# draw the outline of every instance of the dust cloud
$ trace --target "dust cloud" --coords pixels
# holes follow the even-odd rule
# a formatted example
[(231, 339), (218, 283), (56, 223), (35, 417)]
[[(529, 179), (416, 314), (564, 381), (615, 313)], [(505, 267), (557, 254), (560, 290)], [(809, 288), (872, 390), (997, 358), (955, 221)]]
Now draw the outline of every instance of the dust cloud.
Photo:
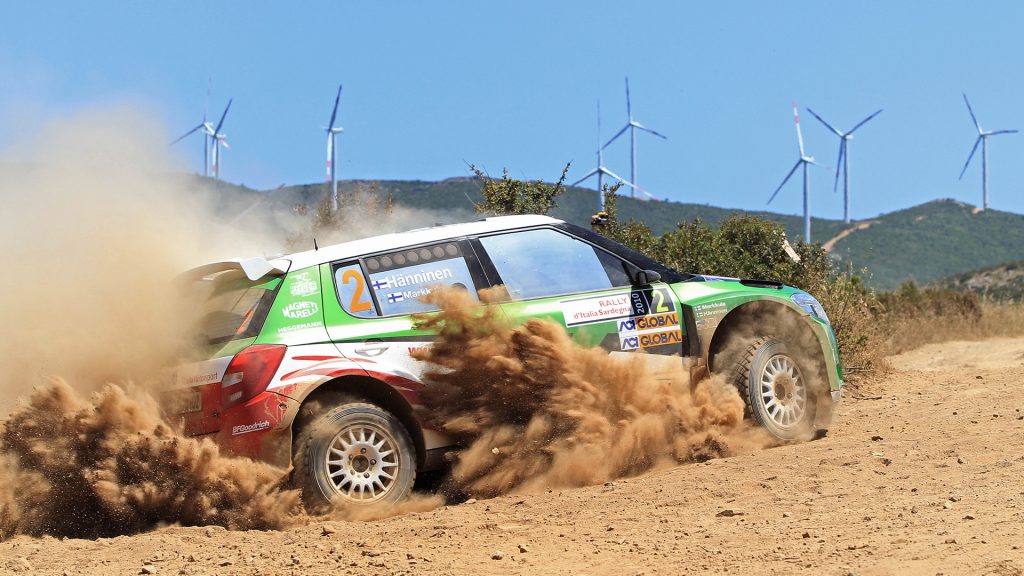
[[(325, 516), (308, 516), (297, 493), (281, 483), (287, 471), (221, 453), (210, 441), (182, 437), (162, 419), (152, 393), (165, 369), (192, 353), (192, 309), (172, 281), (183, 269), (215, 259), (277, 253), (309, 225), (309, 215), (276, 214), (273, 201), (252, 208), (253, 196), (231, 197), (181, 176), (168, 154), (165, 135), (143, 112), (121, 109), (93, 111), (55, 122), (3, 156), (25, 159), (0, 165), (0, 189), (5, 199), (0, 225), (7, 282), (0, 289), (0, 315), (6, 322), (0, 354), (0, 419), (0, 481), (0, 539), (16, 533), (92, 537), (132, 533), (168, 524), (214, 524), (237, 529), (280, 528), (317, 519), (367, 520), (438, 506), (440, 497), (418, 496), (394, 507), (332, 510)], [(474, 307), (465, 296), (435, 291), (444, 312), (420, 322), (441, 332), (435, 348), (418, 353), (434, 365), (424, 418), (460, 442), (451, 473), (453, 485), (480, 497), (552, 486), (578, 486), (642, 472), (661, 464), (704, 460), (769, 445), (770, 438), (743, 421), (744, 404), (732, 386), (716, 378), (691, 383), (679, 361), (667, 371), (650, 368), (642, 354), (619, 357), (574, 345), (561, 326), (537, 320), (513, 328), (503, 324), (495, 307)], [(337, 241), (386, 230), (433, 224), (432, 213), (382, 207), (379, 226), (335, 230), (329, 239)]]
[(219, 525), (234, 529), (272, 529), (294, 524), (302, 516), (298, 492), (280, 487), (284, 472), (265, 464), (221, 455), (212, 441), (180, 437), (161, 419), (158, 407), (149, 395), (136, 389), (137, 398), (120, 386), (108, 385), (85, 400), (63, 381), (36, 390), (26, 404), (16, 409), (0, 431), (0, 447), (8, 465), (0, 468), (0, 480), (7, 489), (0, 491), (0, 540), (15, 533), (89, 538), (135, 533), (168, 524)]
[[(212, 443), (179, 436), (161, 417), (153, 395), (167, 369), (193, 353), (194, 303), (187, 301), (174, 280), (185, 268), (225, 258), (281, 254), (292, 236), (303, 231), (310, 219), (258, 193), (184, 175), (169, 152), (166, 135), (146, 111), (117, 106), (57, 119), (0, 155), (0, 189), (5, 203), (0, 219), (6, 281), (0, 288), (0, 315), (5, 323), (0, 354), (0, 538), (16, 533), (91, 536), (131, 533), (164, 524), (215, 524), (235, 528), (275, 528), (302, 521), (302, 511), (293, 509), (297, 494), (278, 485), (285, 472), (245, 459), (223, 456)], [(416, 215), (403, 210), (389, 225), (398, 227)]]
[(734, 386), (717, 377), (693, 382), (678, 356), (654, 365), (659, 358), (643, 354), (611, 355), (600, 349), (584, 348), (574, 343), (563, 327), (550, 321), (534, 319), (516, 327), (508, 326), (497, 307), (479, 307), (466, 295), (457, 291), (436, 291), (429, 297), (443, 308), (442, 314), (419, 318), (420, 328), (439, 330), (440, 337), (432, 348), (418, 350), (414, 355), (437, 366), (426, 375), (431, 384), (423, 398), (426, 409), (420, 416), (459, 442), (451, 473), (452, 484), (466, 494), (484, 496), (548, 488), (590, 485), (643, 472), (659, 465), (700, 461), (770, 446), (776, 442), (763, 430), (744, 421), (744, 403)]

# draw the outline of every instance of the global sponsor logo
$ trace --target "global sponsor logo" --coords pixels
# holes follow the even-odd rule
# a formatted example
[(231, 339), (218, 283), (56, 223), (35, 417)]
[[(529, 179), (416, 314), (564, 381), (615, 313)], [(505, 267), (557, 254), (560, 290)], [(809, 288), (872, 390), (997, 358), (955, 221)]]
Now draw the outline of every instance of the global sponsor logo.
[(319, 309), (316, 303), (311, 301), (297, 301), (286, 306), (282, 309), (282, 313), (285, 317), (295, 319), (301, 319), (310, 317), (316, 314), (319, 310)]
[(308, 272), (304, 272), (294, 277), (290, 286), (290, 294), (295, 297), (303, 297), (312, 295), (317, 293), (319, 289), (318, 283), (310, 277)]
[(231, 432), (232, 435), (239, 435), (258, 431), (270, 428), (271, 424), (267, 419), (263, 421), (247, 424), (233, 426)]
[(682, 335), (680, 331), (664, 331), (662, 332), (633, 333), (626, 335), (620, 335), (620, 346), (622, 350), (633, 350), (660, 346), (682, 344)]
[(618, 332), (626, 332), (652, 330), (678, 326), (679, 324), (677, 315), (673, 313), (645, 316), (618, 321)]

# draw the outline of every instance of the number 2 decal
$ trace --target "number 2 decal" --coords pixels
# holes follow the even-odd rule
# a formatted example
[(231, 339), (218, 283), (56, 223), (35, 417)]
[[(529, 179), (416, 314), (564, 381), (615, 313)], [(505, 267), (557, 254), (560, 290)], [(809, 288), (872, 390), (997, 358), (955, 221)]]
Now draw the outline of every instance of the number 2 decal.
[(351, 312), (364, 312), (372, 310), (372, 302), (363, 299), (363, 294), (365, 287), (365, 281), (362, 275), (359, 271), (352, 269), (348, 269), (343, 272), (342, 277), (342, 283), (347, 285), (352, 281), (356, 282), (349, 308)]
[(665, 305), (664, 301), (665, 297), (664, 292), (657, 290), (652, 293), (652, 302), (654, 305), (654, 313), (661, 313), (668, 312), (669, 308)]

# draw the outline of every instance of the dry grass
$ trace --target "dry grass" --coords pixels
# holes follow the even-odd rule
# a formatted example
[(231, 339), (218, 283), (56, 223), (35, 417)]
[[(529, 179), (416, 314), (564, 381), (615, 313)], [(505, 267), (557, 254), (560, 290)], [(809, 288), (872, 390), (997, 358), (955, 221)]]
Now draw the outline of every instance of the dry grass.
[(923, 313), (915, 316), (894, 318), (887, 321), (886, 337), (880, 341), (884, 355), (898, 354), (930, 343), (959, 340), (982, 340), (987, 338), (1020, 336), (1024, 335), (1024, 307), (1021, 303), (986, 301), (981, 301), (977, 315)]

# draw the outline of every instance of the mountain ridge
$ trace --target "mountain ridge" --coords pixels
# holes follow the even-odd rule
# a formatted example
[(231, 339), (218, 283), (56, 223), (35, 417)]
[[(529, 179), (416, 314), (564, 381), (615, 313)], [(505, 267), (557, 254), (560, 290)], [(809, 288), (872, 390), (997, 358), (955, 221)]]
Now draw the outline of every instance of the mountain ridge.
[[(983, 212), (973, 205), (952, 199), (939, 199), (846, 224), (840, 220), (812, 218), (812, 236), (817, 242), (828, 243), (832, 257), (843, 267), (862, 274), (869, 285), (878, 289), (893, 289), (906, 280), (928, 283), (982, 268), (1024, 259), (1024, 215), (990, 209)], [(382, 195), (390, 194), (397, 205), (423, 211), (428, 219), (422, 226), (479, 218), (472, 205), (482, 200), (479, 184), (475, 177), (456, 177), (438, 181), (406, 180), (343, 180), (338, 182), (340, 191), (373, 190)], [(802, 216), (672, 201), (644, 201), (620, 195), (618, 206), (621, 219), (642, 221), (657, 235), (676, 228), (678, 223), (699, 220), (713, 226), (732, 215), (748, 215), (761, 217), (784, 225), (791, 242), (802, 238)], [(248, 198), (260, 193), (270, 205), (291, 210), (297, 205), (317, 206), (326, 191), (324, 183), (285, 186), (261, 192), (239, 186)], [(552, 216), (585, 226), (598, 208), (596, 190), (570, 186), (556, 199), (557, 207), (550, 212)], [(225, 191), (235, 185), (216, 181), (217, 190)]]

